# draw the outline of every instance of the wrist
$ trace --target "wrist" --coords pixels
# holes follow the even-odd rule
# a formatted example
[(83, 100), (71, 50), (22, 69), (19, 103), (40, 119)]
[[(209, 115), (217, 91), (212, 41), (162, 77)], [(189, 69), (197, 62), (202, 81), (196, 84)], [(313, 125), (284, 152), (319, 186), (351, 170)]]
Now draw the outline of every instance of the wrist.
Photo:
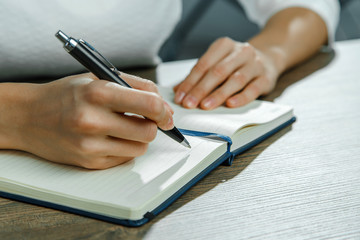
[(32, 111), (33, 103), (36, 98), (36, 90), (39, 86), (38, 84), (22, 83), (1, 83), (0, 86), (0, 149), (14, 149), (25, 150), (23, 144), (23, 138), (22, 134), (26, 128), (26, 124), (28, 120), (28, 113)]
[(286, 59), (287, 58), (286, 51), (282, 48), (276, 45), (264, 44), (260, 41), (259, 41), (255, 38), (249, 41), (249, 42), (260, 54), (265, 61), (267, 68), (267, 70), (271, 76), (271, 78), (277, 79), (286, 69), (287, 68)]

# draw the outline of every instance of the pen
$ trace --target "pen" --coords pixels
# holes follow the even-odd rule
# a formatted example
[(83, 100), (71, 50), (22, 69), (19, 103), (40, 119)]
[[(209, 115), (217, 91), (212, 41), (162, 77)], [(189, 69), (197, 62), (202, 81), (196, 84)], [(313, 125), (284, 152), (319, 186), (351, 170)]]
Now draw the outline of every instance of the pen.
[[(100, 79), (108, 80), (119, 84), (125, 87), (132, 88), (127, 82), (120, 77), (120, 72), (104, 57), (94, 48), (89, 44), (85, 41), (81, 39), (78, 40), (68, 36), (60, 30), (54, 35), (64, 44), (64, 49), (72, 56), (77, 60), (91, 72)], [(164, 133), (173, 139), (181, 144), (186, 147), (191, 148), (190, 144), (186, 139), (174, 125), (174, 128), (168, 131), (160, 129)], [(103, 60), (103, 61), (98, 58), (94, 53), (98, 54)]]

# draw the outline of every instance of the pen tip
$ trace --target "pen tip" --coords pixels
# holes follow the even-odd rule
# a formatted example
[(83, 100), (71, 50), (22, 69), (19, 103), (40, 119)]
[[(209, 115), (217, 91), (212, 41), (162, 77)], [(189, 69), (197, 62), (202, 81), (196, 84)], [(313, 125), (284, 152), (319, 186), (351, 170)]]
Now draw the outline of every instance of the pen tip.
[(189, 143), (186, 139), (185, 137), (184, 139), (181, 143), (182, 145), (190, 149), (191, 149), (191, 145)]

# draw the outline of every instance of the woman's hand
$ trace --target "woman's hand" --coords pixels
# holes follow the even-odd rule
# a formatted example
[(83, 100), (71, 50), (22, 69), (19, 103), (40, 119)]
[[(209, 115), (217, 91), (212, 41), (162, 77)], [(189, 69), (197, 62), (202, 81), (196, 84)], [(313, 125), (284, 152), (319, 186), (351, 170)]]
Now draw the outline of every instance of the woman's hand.
[[(3, 114), (11, 121), (10, 114), (15, 118), (22, 118), (22, 120), (11, 123), (7, 122), (8, 128), (6, 133), (0, 131), (0, 144), (2, 135), (8, 135), (8, 148), (24, 150), (42, 157), (51, 161), (84, 167), (91, 169), (102, 169), (121, 164), (145, 153), (148, 145), (156, 136), (158, 126), (165, 130), (173, 128), (172, 110), (157, 93), (157, 87), (150, 81), (124, 74), (122, 76), (134, 89), (126, 88), (111, 82), (99, 80), (91, 74), (82, 74), (68, 77), (46, 84), (17, 84), (19, 88), (25, 87), (26, 102), (19, 101), (14, 110)], [(146, 119), (138, 116), (130, 116), (123, 113), (132, 113), (146, 117)], [(0, 126), (4, 118), (0, 118)]]
[(199, 107), (207, 110), (212, 109), (224, 104), (228, 107), (238, 107), (246, 104), (257, 98), (261, 95), (268, 93), (274, 88), (278, 75), (270, 58), (263, 54), (248, 43), (243, 43), (234, 41), (229, 38), (221, 38), (214, 42), (203, 56), (199, 60), (185, 80), (174, 88), (175, 94), (175, 102), (187, 108), (194, 108)]
[(278, 78), (281, 73), (308, 58), (318, 51), (327, 41), (327, 28), (325, 23), (319, 15), (309, 9), (298, 7), (290, 7), (278, 12), (271, 17), (261, 32), (248, 41), (250, 43), (242, 43), (234, 41), (228, 38), (222, 38), (213, 43), (207, 51), (199, 60), (186, 79), (174, 88), (175, 94), (175, 102), (187, 108), (192, 108), (199, 107), (203, 109), (212, 109), (224, 103), (228, 107), (238, 107), (246, 104), (255, 99), (261, 95), (269, 93), (274, 87)]

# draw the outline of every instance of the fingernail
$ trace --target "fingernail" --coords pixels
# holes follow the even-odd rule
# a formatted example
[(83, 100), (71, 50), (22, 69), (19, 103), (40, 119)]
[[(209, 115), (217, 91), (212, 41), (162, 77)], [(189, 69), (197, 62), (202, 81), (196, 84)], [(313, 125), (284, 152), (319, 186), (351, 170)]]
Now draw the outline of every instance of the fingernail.
[(198, 101), (195, 97), (191, 96), (187, 96), (184, 100), (184, 106), (188, 108), (195, 108), (197, 106), (198, 102)]
[(209, 98), (205, 100), (204, 99), (203, 106), (205, 109), (209, 109), (213, 107), (215, 103), (214, 99), (213, 98)]
[(185, 95), (185, 92), (179, 91), (177, 93), (176, 91), (175, 98), (175, 103), (176, 103), (180, 104), (183, 99)]
[(231, 106), (229, 107), (233, 107), (236, 106), (238, 101), (237, 100), (237, 99), (232, 98), (227, 100), (227, 104)]

